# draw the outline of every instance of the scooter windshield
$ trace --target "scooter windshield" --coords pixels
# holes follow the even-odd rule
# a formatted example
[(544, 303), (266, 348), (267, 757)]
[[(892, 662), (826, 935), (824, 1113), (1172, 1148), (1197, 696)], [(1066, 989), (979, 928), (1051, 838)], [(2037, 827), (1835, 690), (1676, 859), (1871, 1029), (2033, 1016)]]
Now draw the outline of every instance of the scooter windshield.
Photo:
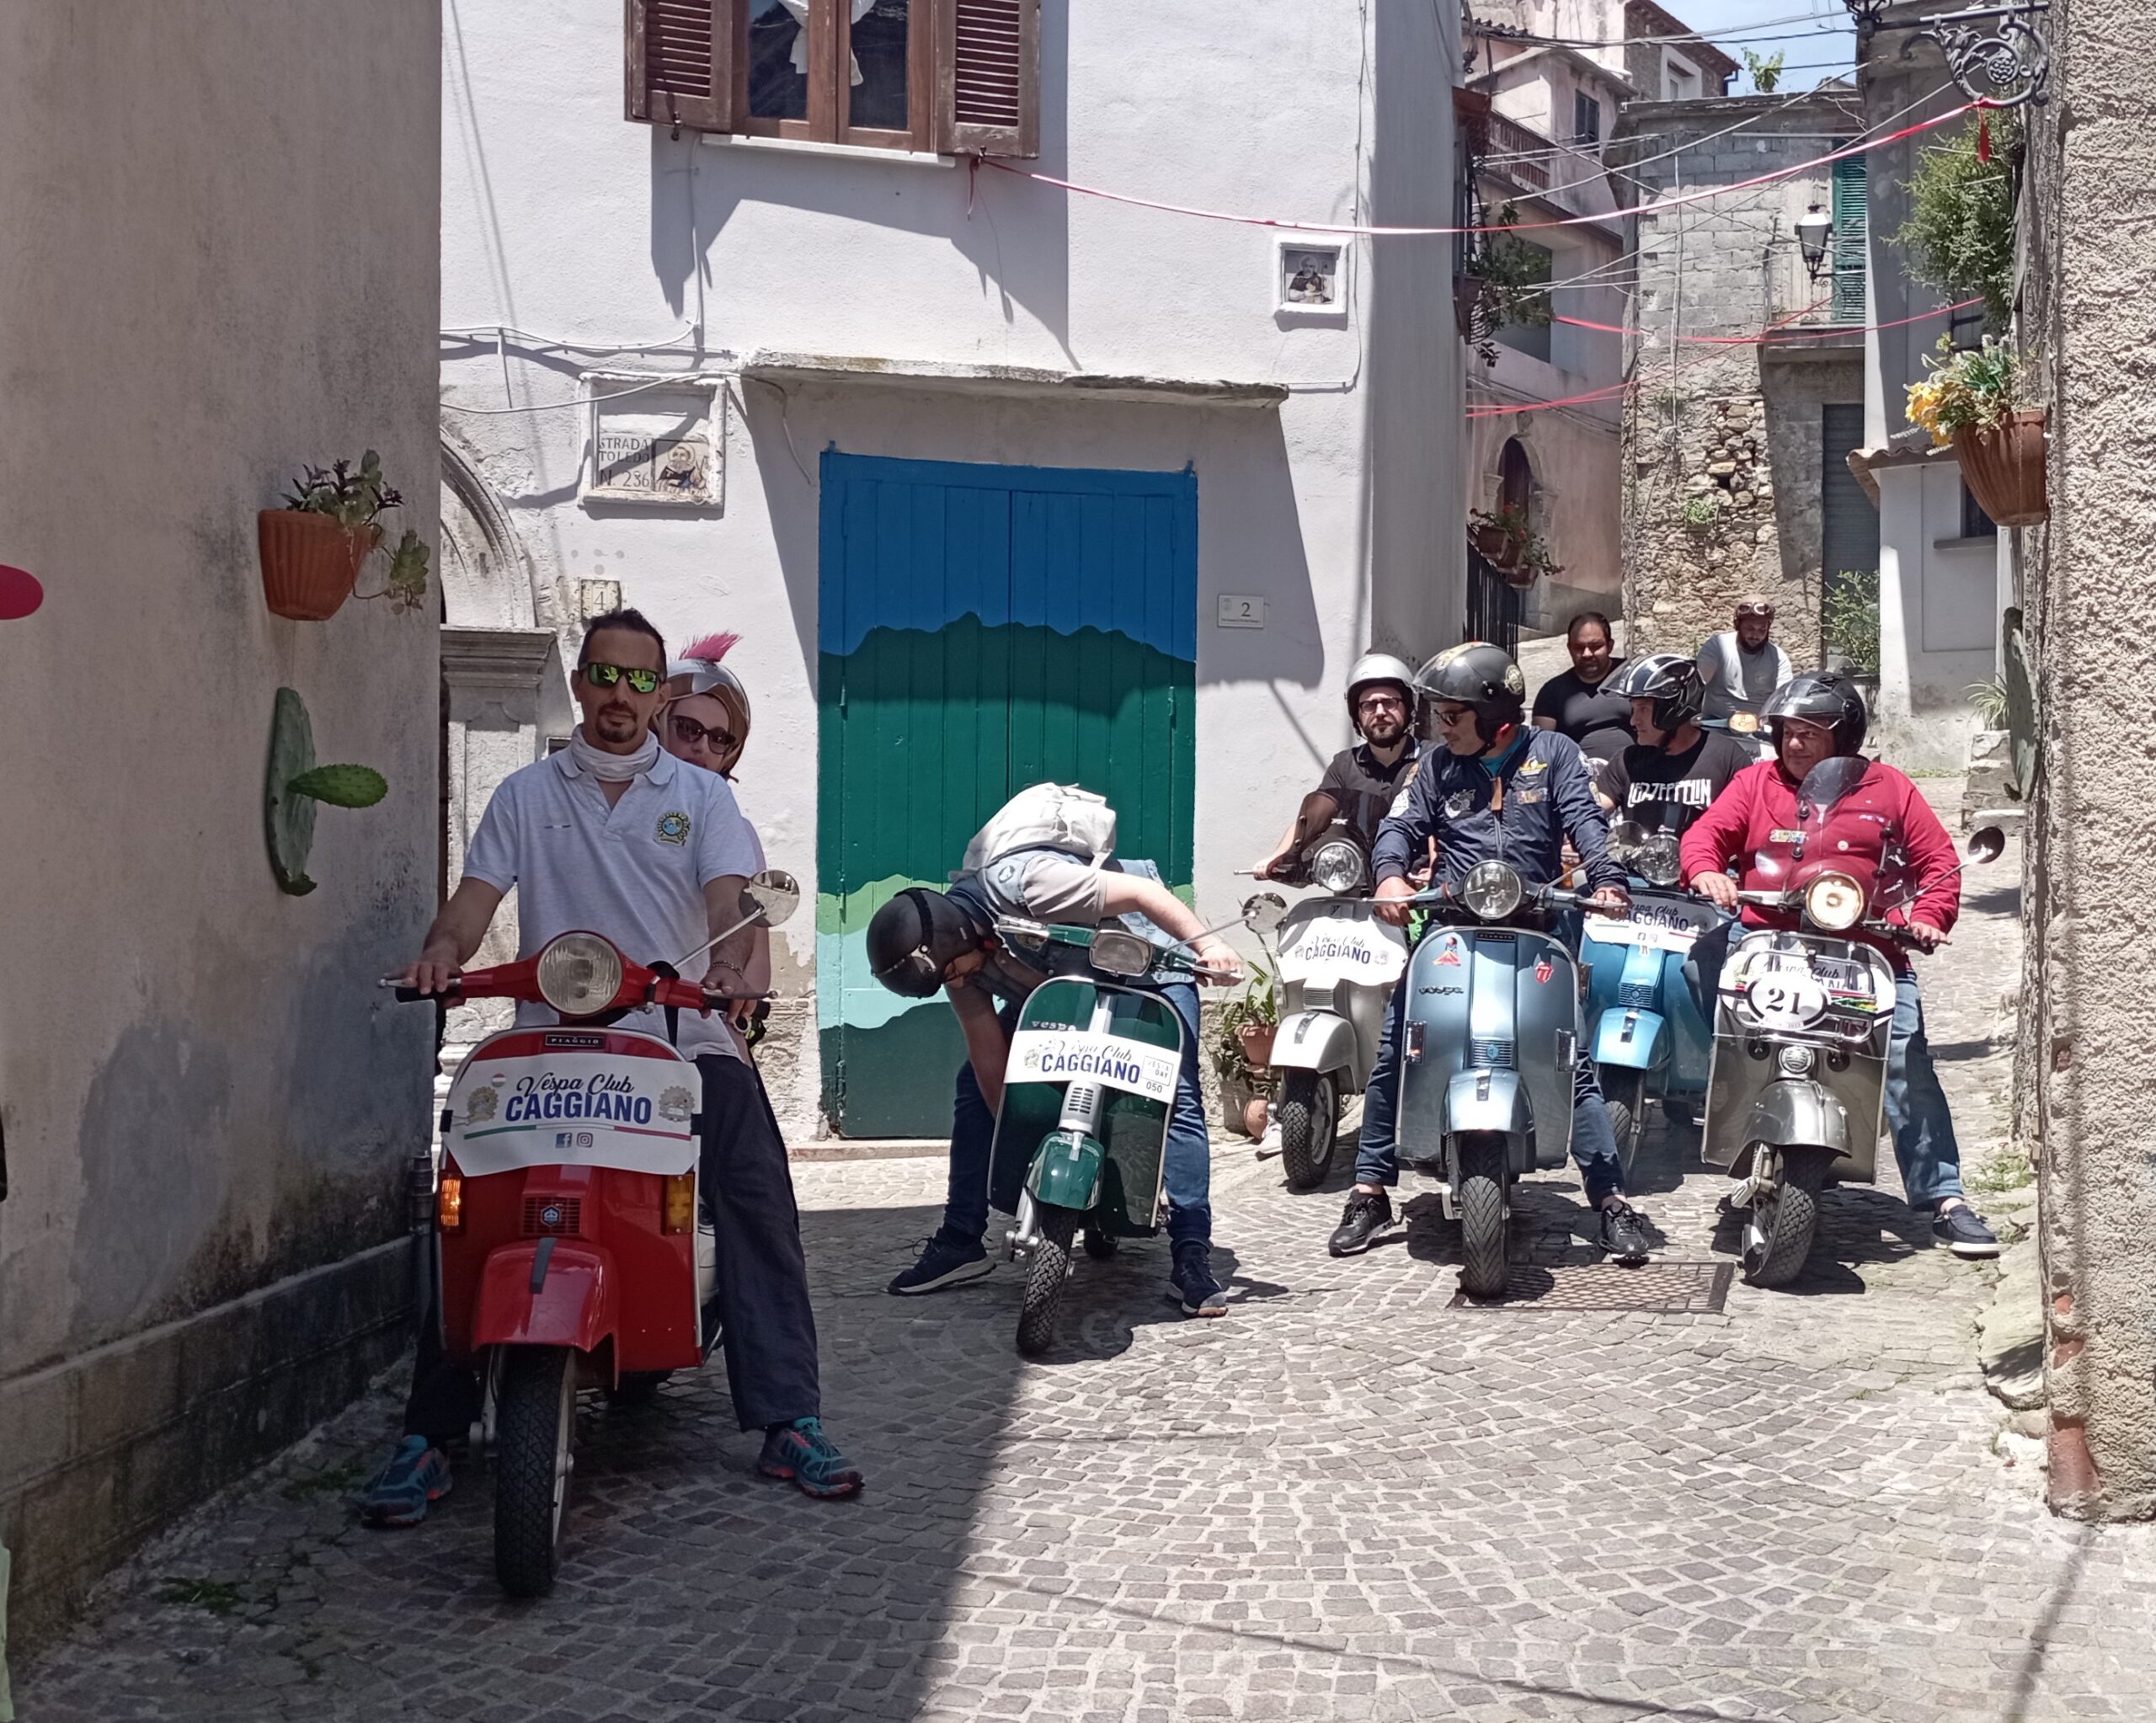
[[(1775, 832), (1772, 847), (1754, 851), (1753, 865), (1757, 875), (1772, 888), (1789, 888), (1823, 831), (1833, 808), (1860, 785), (1872, 762), (1860, 756), (1841, 755), (1822, 761), (1808, 773), (1799, 786), (1795, 833)], [(1789, 846), (1785, 856), (1778, 852), (1784, 843)]]

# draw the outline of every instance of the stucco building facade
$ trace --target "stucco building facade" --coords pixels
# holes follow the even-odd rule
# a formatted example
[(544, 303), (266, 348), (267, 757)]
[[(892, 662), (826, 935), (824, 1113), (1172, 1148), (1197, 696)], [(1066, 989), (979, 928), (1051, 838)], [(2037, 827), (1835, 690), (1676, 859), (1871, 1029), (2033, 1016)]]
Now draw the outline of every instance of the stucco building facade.
[[(1148, 857), (1219, 921), (1348, 733), (1341, 678), (1372, 643), (1418, 659), (1459, 638), (1463, 613), (1462, 349), (1449, 316), (1451, 248), (1211, 222), (1066, 192), (1027, 172), (1166, 202), (1326, 222), (1445, 225), (1456, 201), (1450, 88), (1460, 62), (1454, 12), (1337, 4), (1257, 11), (1224, 35), (1213, 14), (1107, 3), (1010, 3), (1021, 75), (1001, 131), (953, 127), (952, 84), (930, 82), (900, 5), (870, 8), (850, 48), (753, 8), (732, 101), (652, 93), (648, 123), (625, 115), (619, 9), (465, 0), (448, 61), (445, 104), (444, 440), (478, 489), (447, 622), (554, 633), (572, 649), (579, 617), (619, 594), (674, 638), (730, 629), (756, 716), (736, 789), (775, 863), (800, 876), (816, 908), (775, 941), (780, 990), (765, 1075), (789, 1134), (927, 1135), (946, 1129), (958, 1043), (941, 1001), (909, 1009), (868, 977), (860, 948), (873, 909), (908, 883), (942, 883), (980, 819), (1026, 781), (1076, 777), (1119, 802), (1123, 853)], [(476, 820), (488, 775), (470, 772), (449, 817)], [(883, 131), (849, 126), (872, 101), (885, 104)]]
[[(376, 979), (410, 958), (435, 904), (440, 861), (436, 636), (431, 616), (355, 600), (328, 621), (286, 621), (265, 608), (255, 520), (302, 469), (375, 449), (408, 503), (395, 523), (435, 540), (439, 8), (428, 0), (373, 8), (363, 30), (332, 0), (182, 0), (152, 7), (58, 0), (0, 11), (0, 216), (11, 259), (0, 271), (0, 560), (42, 581), (43, 608), (0, 625), (9, 745), (0, 780), (13, 819), (0, 868), (13, 973), (0, 1002), (0, 1539), (14, 1555), (9, 1616), (18, 1648), (50, 1627), (133, 1541), (339, 1406), (403, 1345), (409, 1293), (408, 1169), (425, 1139), (432, 1014), (392, 1004)], [(390, 786), (374, 808), (319, 810), (305, 896), (280, 890), (264, 846), (265, 771), (279, 689), (304, 700), (319, 759), (371, 765)]]

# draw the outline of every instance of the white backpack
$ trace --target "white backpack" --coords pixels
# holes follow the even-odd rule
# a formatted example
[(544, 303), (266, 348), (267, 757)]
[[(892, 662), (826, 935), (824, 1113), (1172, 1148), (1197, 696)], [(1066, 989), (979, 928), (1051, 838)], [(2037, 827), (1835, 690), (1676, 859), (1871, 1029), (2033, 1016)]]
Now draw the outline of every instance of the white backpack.
[(1117, 816), (1103, 797), (1075, 787), (1043, 782), (1022, 790), (998, 810), (967, 845), (961, 872), (975, 872), (1001, 857), (1019, 849), (1043, 847), (1064, 851), (1099, 864), (1106, 862), (1114, 849)]

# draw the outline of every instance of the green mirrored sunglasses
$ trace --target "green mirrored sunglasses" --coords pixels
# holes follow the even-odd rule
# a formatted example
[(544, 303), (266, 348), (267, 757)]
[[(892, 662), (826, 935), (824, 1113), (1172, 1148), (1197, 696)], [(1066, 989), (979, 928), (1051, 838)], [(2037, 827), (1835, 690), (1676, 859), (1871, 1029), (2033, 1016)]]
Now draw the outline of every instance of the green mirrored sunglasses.
[(600, 688), (612, 688), (626, 679), (630, 687), (639, 694), (649, 694), (656, 689), (661, 679), (661, 673), (654, 669), (626, 667), (596, 661), (586, 663), (582, 668), (584, 677), (591, 685)]

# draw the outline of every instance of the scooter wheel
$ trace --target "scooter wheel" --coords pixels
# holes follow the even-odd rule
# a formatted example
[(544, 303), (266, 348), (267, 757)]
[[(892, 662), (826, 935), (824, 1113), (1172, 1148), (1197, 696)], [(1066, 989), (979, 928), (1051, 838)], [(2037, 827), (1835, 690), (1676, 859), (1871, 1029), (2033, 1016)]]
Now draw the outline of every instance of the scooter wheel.
[(1460, 1278), (1463, 1289), (1472, 1298), (1497, 1298), (1505, 1290), (1509, 1221), (1506, 1209), (1506, 1148), (1502, 1137), (1478, 1135), (1465, 1140), (1460, 1152), (1460, 1182), (1456, 1200), (1462, 1222), (1464, 1251)]
[(1043, 1204), (1037, 1208), (1035, 1220), (1038, 1241), (1030, 1251), (1017, 1336), (1017, 1347), (1021, 1354), (1033, 1357), (1047, 1351), (1054, 1342), (1058, 1310), (1070, 1270), (1072, 1240), (1079, 1216), (1075, 1210)]
[(495, 1554), (498, 1579), (509, 1596), (526, 1598), (543, 1596), (552, 1589), (556, 1578), (569, 1490), (576, 1408), (575, 1377), (568, 1347), (519, 1347), (510, 1350), (503, 1368), (498, 1400), (495, 1509)]
[(1337, 1080), (1333, 1075), (1297, 1070), (1284, 1073), (1277, 1116), (1281, 1133), (1283, 1175), (1291, 1190), (1310, 1190), (1323, 1182), (1331, 1166), (1335, 1153), (1338, 1118)]
[(1785, 1151), (1783, 1176), (1771, 1193), (1756, 1198), (1744, 1223), (1743, 1272), (1747, 1283), (1764, 1288), (1779, 1288), (1796, 1278), (1808, 1257), (1816, 1231), (1818, 1197), (1829, 1158), (1816, 1151)]

